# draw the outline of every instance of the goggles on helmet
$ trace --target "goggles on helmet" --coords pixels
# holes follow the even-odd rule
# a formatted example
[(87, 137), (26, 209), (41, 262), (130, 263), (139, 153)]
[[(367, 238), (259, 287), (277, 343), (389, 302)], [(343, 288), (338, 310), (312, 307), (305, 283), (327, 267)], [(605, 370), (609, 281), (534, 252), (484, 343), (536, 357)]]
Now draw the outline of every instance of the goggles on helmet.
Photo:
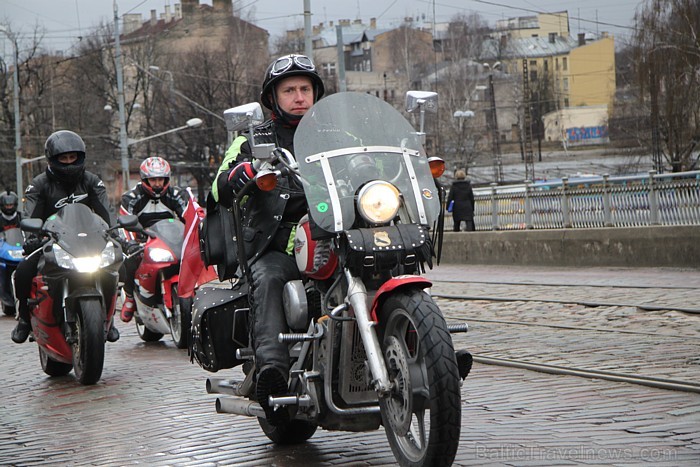
[(292, 54), (281, 57), (275, 61), (271, 68), (270, 75), (274, 77), (282, 74), (288, 71), (295, 65), (300, 69), (308, 71), (315, 71), (315, 66), (311, 60), (307, 56)]

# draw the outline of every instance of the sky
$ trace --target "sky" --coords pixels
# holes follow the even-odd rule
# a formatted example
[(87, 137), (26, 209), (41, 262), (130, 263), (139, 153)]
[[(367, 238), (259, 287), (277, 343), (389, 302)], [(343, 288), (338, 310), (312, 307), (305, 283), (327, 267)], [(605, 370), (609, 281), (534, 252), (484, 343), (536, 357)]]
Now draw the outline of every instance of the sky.
[[(343, 19), (361, 19), (368, 24), (370, 18), (377, 18), (378, 27), (390, 27), (399, 25), (404, 17), (431, 19), (435, 16), (437, 22), (446, 21), (457, 14), (479, 13), (491, 26), (499, 19), (532, 15), (536, 12), (569, 11), (571, 33), (608, 31), (614, 35), (618, 45), (631, 35), (635, 9), (645, 2), (637, 0), (496, 0), (492, 1), (478, 0), (310, 0), (313, 25)], [(101, 22), (114, 22), (114, 0), (0, 0), (0, 26), (20, 34), (20, 41), (31, 35), (36, 25), (44, 29), (45, 47), (54, 50), (64, 50), (68, 53), (81, 35), (86, 34)], [(242, 12), (241, 16), (270, 32), (271, 36), (281, 36), (285, 30), (304, 27), (303, 0), (234, 0), (234, 8)], [(117, 0), (119, 16), (126, 13), (142, 13), (145, 22), (150, 16), (150, 10), (155, 9), (158, 15), (164, 12), (164, 6), (177, 4), (180, 0)], [(8, 45), (2, 44), (0, 52), (4, 53)], [(211, 0), (199, 0), (204, 4), (211, 4)], [(4, 33), (0, 40), (7, 42)]]

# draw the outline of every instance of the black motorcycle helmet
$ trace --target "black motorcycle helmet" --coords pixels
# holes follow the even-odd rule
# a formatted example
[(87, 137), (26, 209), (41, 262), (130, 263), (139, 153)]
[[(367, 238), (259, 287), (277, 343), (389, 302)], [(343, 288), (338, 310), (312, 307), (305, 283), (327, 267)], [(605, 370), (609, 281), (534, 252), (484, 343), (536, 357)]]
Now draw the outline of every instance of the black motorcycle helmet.
[(314, 102), (318, 101), (324, 94), (325, 90), (323, 82), (317, 71), (315, 66), (311, 59), (305, 55), (292, 54), (281, 57), (272, 62), (267, 68), (264, 81), (262, 85), (260, 100), (263, 105), (274, 112), (276, 116), (290, 124), (296, 124), (300, 120), (299, 116), (289, 114), (283, 111), (276, 102), (275, 89), (276, 84), (283, 79), (293, 76), (306, 76), (311, 79), (314, 89)]
[(18, 204), (18, 196), (13, 192), (8, 189), (7, 191), (0, 196), (0, 209), (4, 215), (9, 217), (14, 215), (16, 212)]
[[(84, 142), (78, 134), (68, 130), (59, 130), (50, 135), (46, 141), (45, 146), (45, 155), (48, 161), (48, 170), (55, 178), (64, 183), (73, 183), (77, 182), (84, 172), (85, 155), (86, 149)], [(78, 157), (75, 161), (69, 164), (64, 164), (58, 161), (58, 156), (72, 152), (76, 153)]]

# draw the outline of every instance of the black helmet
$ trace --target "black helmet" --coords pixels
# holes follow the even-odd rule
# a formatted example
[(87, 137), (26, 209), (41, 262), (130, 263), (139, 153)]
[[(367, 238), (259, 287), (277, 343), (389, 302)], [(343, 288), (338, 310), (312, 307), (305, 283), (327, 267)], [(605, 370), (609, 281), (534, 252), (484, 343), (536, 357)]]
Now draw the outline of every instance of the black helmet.
[[(84, 167), (86, 147), (81, 137), (77, 134), (71, 131), (65, 130), (61, 130), (55, 132), (48, 137), (45, 144), (45, 155), (48, 160), (48, 171), (61, 182), (74, 183), (81, 177), (84, 172)], [(58, 155), (75, 152), (78, 156), (77, 160), (69, 164), (64, 164), (58, 161)]]
[(8, 189), (7, 191), (0, 196), (0, 211), (7, 216), (13, 216), (16, 212), (18, 204), (18, 196), (13, 192)]
[[(314, 87), (314, 102), (321, 98), (324, 94), (325, 90), (323, 82), (317, 71), (315, 66), (311, 59), (305, 55), (292, 54), (281, 57), (272, 62), (268, 67), (266, 71), (260, 98), (263, 105), (278, 114), (278, 116), (283, 116), (281, 109), (279, 109), (275, 101), (274, 90), (276, 83), (285, 78), (293, 76), (306, 76), (310, 78)], [(272, 95), (272, 101), (269, 99)]]

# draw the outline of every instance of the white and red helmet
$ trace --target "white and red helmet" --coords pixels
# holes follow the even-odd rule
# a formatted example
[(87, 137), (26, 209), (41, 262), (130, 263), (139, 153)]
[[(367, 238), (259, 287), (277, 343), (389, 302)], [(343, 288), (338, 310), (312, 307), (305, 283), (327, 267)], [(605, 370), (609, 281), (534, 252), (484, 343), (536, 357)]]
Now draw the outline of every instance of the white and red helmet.
[(338, 258), (332, 248), (332, 244), (330, 240), (325, 240), (317, 241), (312, 239), (308, 215), (305, 215), (300, 221), (296, 229), (294, 241), (294, 253), (298, 269), (306, 276), (318, 280), (323, 280), (327, 279), (332, 275), (338, 264)]
[[(164, 158), (157, 156), (152, 156), (143, 161), (140, 166), (140, 175), (143, 187), (150, 196), (157, 197), (168, 188), (171, 175), (171, 169), (169, 163)], [(165, 178), (164, 187), (156, 192), (150, 185), (151, 184), (147, 181), (152, 178)]]

